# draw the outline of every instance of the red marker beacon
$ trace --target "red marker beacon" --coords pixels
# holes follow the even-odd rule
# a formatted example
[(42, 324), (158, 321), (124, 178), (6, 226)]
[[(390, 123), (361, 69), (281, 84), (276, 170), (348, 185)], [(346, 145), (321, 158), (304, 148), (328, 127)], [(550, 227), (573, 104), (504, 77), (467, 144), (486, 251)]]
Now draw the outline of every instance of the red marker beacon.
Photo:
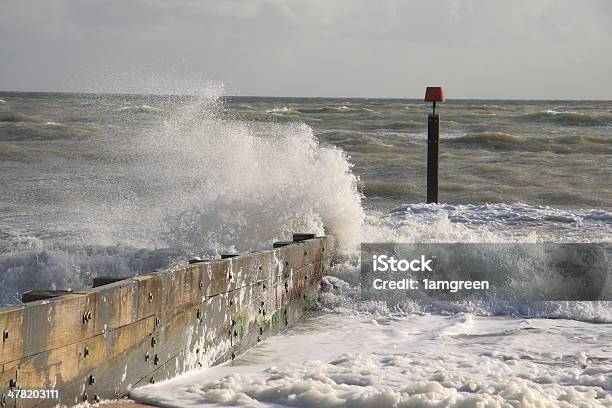
[(427, 87), (426, 90), (425, 97), (424, 101), (429, 102), (433, 102), (433, 113), (435, 116), (435, 110), (437, 101), (438, 102), (445, 102), (444, 92), (443, 87)]

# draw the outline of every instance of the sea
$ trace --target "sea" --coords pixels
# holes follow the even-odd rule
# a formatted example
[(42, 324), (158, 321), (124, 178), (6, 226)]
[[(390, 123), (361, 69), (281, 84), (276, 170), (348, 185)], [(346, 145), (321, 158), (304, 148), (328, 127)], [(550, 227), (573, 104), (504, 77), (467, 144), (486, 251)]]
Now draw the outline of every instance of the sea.
[[(316, 313), (283, 334), (266, 341), (227, 365), (190, 372), (173, 380), (132, 390), (133, 399), (165, 407), (225, 406), (274, 407), (612, 407), (612, 303), (606, 300), (526, 303), (493, 300), (425, 303), (413, 300), (364, 301), (359, 292), (359, 245), (365, 242), (444, 243), (611, 243), (612, 231), (612, 101), (450, 100), (437, 106), (441, 117), (439, 204), (426, 204), (427, 117), (432, 107), (421, 100), (378, 99), (245, 97), (203, 91), (203, 96), (0, 92), (0, 306), (20, 304), (21, 293), (34, 289), (85, 289), (96, 276), (133, 276), (180, 265), (193, 256), (205, 258), (266, 248), (298, 231), (334, 235), (338, 242), (336, 263), (325, 278)], [(612, 293), (611, 270), (602, 293)], [(512, 269), (502, 265), (493, 275), (507, 274)]]

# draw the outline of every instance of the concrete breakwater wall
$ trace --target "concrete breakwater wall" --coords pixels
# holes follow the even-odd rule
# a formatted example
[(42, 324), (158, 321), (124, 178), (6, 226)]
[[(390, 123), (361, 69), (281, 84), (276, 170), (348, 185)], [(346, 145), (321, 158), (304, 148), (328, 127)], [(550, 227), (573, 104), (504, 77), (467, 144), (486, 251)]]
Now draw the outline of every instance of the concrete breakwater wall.
[[(86, 401), (90, 402), (124, 396), (131, 388), (166, 379), (194, 368), (212, 366), (232, 359), (267, 337), (277, 334), (294, 323), (311, 308), (325, 270), (329, 266), (334, 248), (333, 237), (320, 237), (292, 243), (271, 250), (246, 254), (227, 259), (196, 262), (183, 268), (130, 278), (82, 292), (0, 309), (0, 407), (47, 407), (61, 404), (70, 406)], [(14, 398), (15, 391), (58, 390), (56, 395), (48, 394), (46, 398)]]

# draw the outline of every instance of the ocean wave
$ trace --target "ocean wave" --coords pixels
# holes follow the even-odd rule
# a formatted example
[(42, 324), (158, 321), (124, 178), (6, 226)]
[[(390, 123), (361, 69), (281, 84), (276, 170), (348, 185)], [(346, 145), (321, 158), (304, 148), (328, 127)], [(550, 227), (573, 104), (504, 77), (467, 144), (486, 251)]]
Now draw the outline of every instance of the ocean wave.
[(499, 115), (496, 113), (488, 112), (490, 113), (476, 112), (469, 112), (466, 114), (473, 116), (486, 116), (490, 117), (497, 116)]
[(38, 140), (47, 140), (70, 139), (83, 137), (88, 135), (93, 131), (89, 128), (80, 126), (76, 126), (55, 122), (38, 120), (36, 121), (4, 122), (0, 122), (0, 141), (11, 142)]
[(422, 122), (411, 120), (396, 121), (380, 120), (374, 121), (367, 121), (360, 125), (360, 127), (365, 129), (372, 130), (388, 130), (392, 131), (394, 130), (399, 131), (409, 129), (421, 129), (426, 128), (426, 122)]
[[(344, 280), (348, 276), (350, 280), (354, 280), (353, 276), (359, 276), (359, 263), (345, 264), (337, 265), (332, 275), (324, 276), (318, 301), (322, 311), (341, 314), (383, 316), (387, 315), (396, 316), (425, 315), (429, 314), (446, 316), (468, 313), (480, 316), (518, 316), (530, 318), (549, 319), (565, 319), (595, 323), (612, 323), (612, 301), (599, 300), (595, 301), (523, 301), (511, 300), (501, 297), (472, 298), (464, 300), (450, 301), (432, 300), (426, 297), (419, 298), (394, 296), (388, 299), (376, 300), (362, 300), (360, 286), (355, 282), (350, 283)], [(524, 282), (533, 288), (542, 287), (533, 285), (546, 285), (552, 282), (534, 277), (533, 281)], [(515, 296), (510, 294), (510, 299)]]
[[(414, 298), (390, 298), (379, 304), (361, 300), (359, 287), (360, 277), (360, 260), (358, 254), (343, 259), (329, 271), (329, 275), (350, 282), (338, 289), (340, 293), (322, 294), (323, 309), (329, 311), (355, 313), (382, 312), (395, 309), (408, 314), (436, 313), (443, 314), (465, 312), (487, 315), (515, 315), (552, 318), (566, 318), (590, 321), (612, 321), (612, 302), (603, 302), (598, 306), (588, 302), (536, 302), (522, 301), (519, 295), (538, 288), (548, 291), (559, 281), (556, 271), (548, 267), (547, 258), (542, 258), (538, 248), (548, 242), (569, 243), (608, 243), (612, 227), (612, 214), (603, 210), (593, 209), (572, 211), (542, 206), (532, 206), (521, 203), (506, 204), (462, 205), (434, 204), (405, 204), (385, 214), (377, 213), (369, 214), (365, 221), (362, 232), (361, 242), (418, 243), (466, 243), (499, 244), (499, 263), (496, 270), (488, 271), (494, 279), (509, 280), (514, 283), (511, 289), (496, 294), (495, 298), (475, 298), (464, 301), (441, 302), (423, 298), (423, 302), (415, 302)], [(533, 269), (517, 268), (515, 252), (502, 249), (506, 244), (533, 244), (524, 247), (536, 261), (540, 259), (539, 267), (540, 273), (535, 274)], [(612, 276), (608, 276), (604, 286), (595, 286), (603, 295), (599, 299), (608, 299), (611, 293)], [(593, 232), (586, 236), (571, 233), (586, 230)], [(471, 258), (477, 265), (480, 254), (475, 252)], [(568, 257), (574, 256), (568, 252)], [(570, 285), (577, 288), (582, 286)]]
[(441, 204), (437, 205), (421, 204), (405, 204), (391, 211), (390, 215), (397, 218), (399, 222), (405, 221), (434, 222), (440, 215), (444, 215), (452, 222), (463, 223), (471, 225), (511, 225), (541, 224), (551, 223), (560, 227), (564, 226), (572, 226), (581, 227), (589, 223), (612, 228), (612, 213), (599, 209), (575, 210), (567, 210), (544, 206), (534, 206), (519, 202), (510, 204), (488, 204), (476, 205), (472, 204), (460, 205)]
[(568, 126), (608, 126), (612, 125), (612, 117), (608, 115), (593, 115), (579, 112), (547, 110), (545, 111), (531, 112), (518, 117), (521, 120), (532, 122), (552, 123), (557, 125)]
[[(442, 130), (441, 133), (440, 138), (445, 141), (450, 141), (454, 140), (459, 139), (465, 136), (465, 134), (460, 132), (450, 131), (446, 131)], [(428, 136), (427, 132), (425, 130), (424, 132), (412, 133), (404, 133), (404, 135), (412, 139), (419, 140), (427, 140)]]
[(481, 105), (472, 105), (462, 106), (463, 109), (469, 110), (488, 111), (493, 110), (498, 111), (504, 109), (500, 106), (495, 104), (483, 104)]
[[(612, 138), (598, 135), (577, 134), (565, 135), (566, 134), (525, 137), (502, 132), (481, 132), (479, 133), (470, 133), (454, 137), (443, 136), (445, 143), (449, 143), (456, 147), (460, 147), (464, 146), (472, 148), (537, 152), (548, 152), (558, 154), (578, 154), (582, 153), (599, 154), (607, 154), (612, 153)], [(421, 137), (425, 138), (424, 133)]]
[(279, 115), (286, 115), (299, 114), (300, 112), (299, 110), (291, 108), (285, 107), (276, 107), (274, 108), (266, 111), (266, 113), (269, 113)]
[(21, 114), (19, 113), (10, 112), (6, 113), (0, 114), (0, 122), (11, 123), (39, 123), (43, 121), (38, 117)]
[(591, 144), (612, 146), (612, 137), (608, 137), (604, 136), (587, 134), (571, 134), (573, 135), (563, 136), (557, 137), (552, 140), (560, 144), (571, 144), (586, 145)]
[[(106, 196), (92, 191), (83, 203), (80, 191), (75, 192), (70, 233), (94, 238), (94, 242), (130, 242), (136, 247), (168, 247), (185, 256), (211, 256), (223, 251), (243, 252), (269, 247), (274, 240), (287, 239), (294, 231), (307, 231), (319, 234), (330, 232), (338, 238), (341, 251), (358, 247), (359, 232), (364, 215), (356, 177), (345, 153), (338, 147), (320, 144), (311, 128), (304, 124), (254, 123), (223, 116), (221, 101), (199, 101), (174, 110), (167, 120), (158, 124), (159, 128), (146, 132), (132, 144), (123, 146), (135, 161), (125, 176), (123, 195)], [(130, 249), (107, 255), (103, 250), (90, 252), (47, 245), (41, 250), (11, 250), (0, 260), (0, 276), (7, 278), (0, 284), (14, 300), (20, 292), (36, 285), (36, 275), (41, 287), (78, 288), (92, 273), (125, 274), (144, 273), (146, 268), (139, 263), (139, 255), (145, 251), (144, 257), (155, 257), (156, 251)], [(37, 124), (36, 132), (55, 132), (65, 138), (66, 130), (62, 127)], [(30, 140), (32, 129), (21, 126), (23, 134), (16, 136), (17, 126), (5, 135), (20, 140)], [(142, 193), (143, 182), (155, 187), (154, 194)], [(4, 149), (10, 154), (14, 149), (8, 145)], [(8, 278), (17, 280), (13, 285)]]
[(304, 113), (312, 114), (321, 113), (377, 113), (373, 109), (362, 107), (351, 107), (344, 105), (327, 105), (322, 107), (310, 108), (298, 108), (299, 112)]
[(368, 135), (360, 134), (356, 135), (352, 135), (351, 137), (345, 138), (341, 142), (343, 146), (361, 146), (382, 145), (376, 139)]
[[(430, 206), (414, 204), (401, 207), (389, 214), (366, 216), (362, 207), (357, 178), (345, 153), (340, 149), (319, 144), (311, 127), (303, 124), (282, 125), (277, 123), (257, 124), (242, 120), (227, 120), (214, 114), (220, 109), (205, 110), (200, 106), (190, 106), (178, 111), (159, 130), (143, 136), (132, 155), (139, 158), (135, 179), (151, 181), (163, 199), (154, 206), (168, 210), (169, 216), (161, 220), (150, 214), (140, 214), (142, 219), (130, 216), (130, 222), (165, 226), (162, 246), (168, 245), (190, 255), (200, 255), (232, 248), (242, 251), (256, 249), (292, 231), (307, 230), (319, 233), (329, 231), (337, 236), (345, 247), (357, 246), (359, 242), (385, 240), (397, 242), (428, 240), (467, 242), (493, 242), (518, 239), (507, 230), (535, 225), (551, 225), (561, 236), (569, 229), (595, 230), (611, 223), (610, 213), (600, 210), (569, 211), (518, 204), (471, 206)], [(9, 254), (20, 258), (24, 265), (44, 258), (41, 265), (33, 268), (43, 274), (54, 269), (48, 265), (60, 265), (66, 272), (74, 265), (87, 271), (88, 261), (80, 250), (48, 249)], [(510, 134), (488, 132), (476, 134), (442, 135), (450, 143), (487, 143), (504, 146), (525, 146)], [(365, 181), (362, 191), (367, 195), (399, 199), (411, 193), (412, 186), (400, 183)], [(130, 267), (130, 250), (109, 260), (109, 264), (123, 265), (118, 270), (142, 270), (137, 261)], [(60, 135), (62, 127), (43, 122), (31, 125)], [(376, 138), (354, 138), (355, 145), (378, 145)], [(63, 287), (71, 279), (55, 272), (50, 272)], [(595, 143), (605, 143), (605, 137), (594, 136)], [(114, 271), (110, 266), (102, 266), (101, 271)], [(345, 113), (350, 106), (339, 105), (341, 111)], [(15, 148), (7, 144), (4, 149), (9, 152)], [(285, 112), (291, 108), (281, 107), (279, 112)], [(94, 251), (93, 259), (102, 256)], [(588, 142), (591, 136), (582, 136)], [(113, 209), (113, 203), (104, 208)]]
[(498, 146), (519, 145), (526, 143), (526, 140), (520, 137), (508, 133), (498, 132), (484, 132), (480, 133), (474, 133), (452, 138), (449, 138), (448, 142), (458, 144), (479, 144), (477, 145), (485, 144)]
[(112, 246), (72, 246), (48, 245), (38, 239), (29, 239), (30, 244), (23, 248), (16, 248), (0, 256), (0, 288), (0, 305), (20, 304), (20, 294), (29, 290), (41, 289), (82, 290), (90, 287), (94, 276), (132, 276), (149, 273), (172, 264), (181, 253), (170, 249), (142, 249), (118, 245)]
[(326, 229), (335, 234), (342, 247), (355, 247), (361, 220), (364, 216), (357, 185), (358, 181), (344, 152), (338, 147), (320, 144), (311, 127), (302, 123), (254, 123), (219, 114), (224, 112), (221, 101), (198, 102), (175, 111), (157, 130), (140, 139), (136, 148), (148, 172), (137, 177), (155, 178), (157, 187), (167, 197), (178, 196), (182, 199), (169, 204), (164, 201), (159, 206), (168, 206), (166, 213), (159, 222), (165, 228), (161, 239), (170, 247), (179, 248), (196, 257), (224, 250), (248, 251), (264, 247), (274, 240), (287, 237), (292, 231), (305, 230), (321, 233)]
[(164, 109), (151, 106), (147, 105), (144, 105), (134, 106), (129, 105), (119, 108), (118, 111), (124, 113), (155, 113), (164, 112)]
[(381, 197), (397, 199), (406, 198), (412, 195), (416, 188), (414, 185), (408, 183), (388, 181), (363, 181), (362, 193), (367, 197)]
[[(362, 217), (361, 197), (357, 190), (357, 179), (350, 170), (350, 165), (344, 153), (338, 148), (319, 145), (310, 127), (303, 124), (284, 125), (272, 124), (268, 130), (270, 137), (262, 138), (256, 135), (243, 124), (209, 119), (203, 121), (197, 120), (190, 126), (180, 128), (180, 135), (182, 148), (194, 152), (191, 166), (187, 169), (177, 159), (178, 172), (172, 174), (169, 182), (176, 184), (176, 173), (185, 172), (191, 181), (195, 175), (201, 177), (207, 194), (196, 194), (192, 205), (171, 215), (166, 221), (169, 246), (183, 248), (194, 255), (216, 251), (220, 247), (234, 246), (239, 251), (257, 248), (292, 231), (305, 230), (322, 233), (327, 229), (333, 232), (339, 240), (341, 248), (353, 247), (358, 239), (358, 231)], [(217, 160), (211, 161), (199, 155), (199, 145)]]
[(45, 126), (56, 127), (60, 127), (65, 126), (64, 124), (56, 122), (50, 121), (44, 123)]
[(417, 104), (419, 105), (407, 105), (402, 109), (410, 111), (410, 113), (420, 114), (424, 114), (426, 115), (430, 113), (431, 113), (431, 108), (422, 104)]
[(353, 151), (367, 152), (386, 151), (395, 148), (395, 146), (386, 142), (381, 138), (365, 133), (355, 132), (335, 131), (333, 132), (329, 132), (324, 135), (325, 140), (339, 146), (344, 147), (342, 148), (351, 147)]

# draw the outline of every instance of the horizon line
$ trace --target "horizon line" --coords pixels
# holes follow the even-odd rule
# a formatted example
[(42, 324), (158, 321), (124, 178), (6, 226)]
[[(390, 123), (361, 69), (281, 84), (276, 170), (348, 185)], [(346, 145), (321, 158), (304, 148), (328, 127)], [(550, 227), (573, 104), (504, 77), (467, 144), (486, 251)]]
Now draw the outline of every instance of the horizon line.
[[(82, 91), (49, 91), (19, 90), (0, 90), (0, 93), (49, 94), (80, 95), (106, 95), (117, 96), (121, 95), (126, 96), (164, 96), (187, 97), (202, 97), (205, 95), (191, 94), (156, 93), (124, 92), (104, 92)], [(412, 97), (352, 96), (298, 96), (260, 95), (224, 94), (219, 96), (221, 98), (225, 97), (232, 98), (275, 98), (279, 99), (283, 98), (292, 99), (356, 99), (419, 100), (423, 100), (423, 97), (416, 98)], [(544, 98), (540, 99), (530, 98), (478, 97), (463, 97), (459, 98), (446, 98), (446, 101), (479, 100), (502, 101), (562, 101), (605, 102), (612, 102), (612, 99), (599, 98), (589, 99), (563, 98)]]

